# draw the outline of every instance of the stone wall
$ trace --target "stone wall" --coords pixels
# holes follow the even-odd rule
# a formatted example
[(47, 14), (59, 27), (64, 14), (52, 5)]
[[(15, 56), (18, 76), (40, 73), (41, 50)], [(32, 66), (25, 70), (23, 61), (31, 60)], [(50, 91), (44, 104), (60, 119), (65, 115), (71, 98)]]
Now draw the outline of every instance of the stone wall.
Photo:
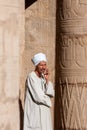
[(0, 130), (19, 130), (20, 126), (19, 111), (19, 95), (20, 77), (20, 63), (19, 65), (20, 59), (20, 53), (21, 48), (20, 48), (22, 44), (21, 44), (24, 40), (24, 29), (23, 31), (24, 25), (24, 13), (23, 15), (24, 8), (24, 4), (23, 0), (6, 0), (0, 0)]
[[(56, 30), (55, 26), (56, 20), (55, 22), (56, 15), (55, 17), (56, 11), (56, 0), (38, 0), (35, 2), (30, 6), (26, 9), (25, 14), (25, 47), (22, 58), (23, 58), (22, 63), (22, 72), (21, 93), (21, 97), (22, 101), (24, 100), (25, 82), (27, 75), (30, 72), (34, 69), (34, 67), (31, 61), (32, 56), (36, 53), (41, 52), (45, 53), (47, 55), (49, 71), (50, 71), (50, 79), (54, 84), (55, 78), (55, 28)], [(24, 102), (23, 103), (24, 105)]]

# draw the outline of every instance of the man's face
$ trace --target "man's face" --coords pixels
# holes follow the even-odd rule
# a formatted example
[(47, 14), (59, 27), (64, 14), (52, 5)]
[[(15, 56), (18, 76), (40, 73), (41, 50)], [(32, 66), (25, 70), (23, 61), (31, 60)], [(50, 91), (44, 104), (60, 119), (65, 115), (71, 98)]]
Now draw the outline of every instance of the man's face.
[(47, 65), (45, 61), (41, 61), (36, 67), (36, 71), (37, 70), (39, 74), (44, 73), (47, 67)]

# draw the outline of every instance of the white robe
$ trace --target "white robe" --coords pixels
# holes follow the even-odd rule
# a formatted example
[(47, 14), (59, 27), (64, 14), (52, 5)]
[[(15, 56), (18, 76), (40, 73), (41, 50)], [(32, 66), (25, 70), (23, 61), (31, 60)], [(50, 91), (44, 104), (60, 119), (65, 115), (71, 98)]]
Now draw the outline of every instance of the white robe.
[(53, 130), (52, 126), (51, 117), (50, 107), (52, 106), (50, 98), (50, 96), (54, 96), (54, 91), (52, 83), (49, 81), (47, 86), (45, 82), (45, 81), (37, 76), (34, 71), (30, 73), (27, 78), (27, 84), (25, 100), (24, 115), (24, 129), (22, 130)]

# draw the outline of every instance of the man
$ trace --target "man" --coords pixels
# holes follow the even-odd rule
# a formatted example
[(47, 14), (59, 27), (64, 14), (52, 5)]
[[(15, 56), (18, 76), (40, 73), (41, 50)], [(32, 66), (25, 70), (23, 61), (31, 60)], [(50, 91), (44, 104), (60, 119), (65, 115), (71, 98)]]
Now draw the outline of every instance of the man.
[(49, 78), (49, 73), (47, 67), (47, 60), (45, 54), (41, 53), (39, 53), (33, 56), (32, 61), (35, 66), (35, 70), (30, 73), (27, 78), (27, 84), (25, 100), (24, 115), (24, 130), (53, 130), (52, 125), (51, 118), (50, 107), (52, 106), (50, 98), (54, 96), (54, 91), (52, 83), (49, 81), (48, 76)]

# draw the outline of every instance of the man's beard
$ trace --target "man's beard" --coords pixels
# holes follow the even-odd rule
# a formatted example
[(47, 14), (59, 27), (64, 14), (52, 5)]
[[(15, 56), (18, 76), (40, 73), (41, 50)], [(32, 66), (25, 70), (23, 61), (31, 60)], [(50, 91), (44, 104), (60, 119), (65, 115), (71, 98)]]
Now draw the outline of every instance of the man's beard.
[(43, 73), (45, 72), (45, 69), (44, 69), (39, 72)]

